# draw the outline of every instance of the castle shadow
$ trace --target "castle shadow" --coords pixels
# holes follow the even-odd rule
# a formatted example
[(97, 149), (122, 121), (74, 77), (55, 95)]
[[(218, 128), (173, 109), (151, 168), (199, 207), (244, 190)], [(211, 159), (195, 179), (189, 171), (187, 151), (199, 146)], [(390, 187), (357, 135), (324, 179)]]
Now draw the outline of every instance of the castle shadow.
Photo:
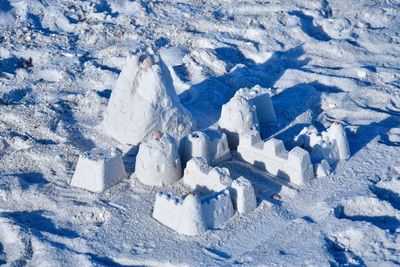
[[(360, 256), (356, 255), (352, 250), (342, 248), (341, 245), (337, 244), (337, 242), (329, 238), (325, 238), (326, 247), (329, 254), (333, 257), (334, 261), (330, 261), (330, 266), (334, 267), (335, 266), (354, 266), (352, 267), (361, 266), (366, 266), (366, 265)], [(351, 259), (348, 258), (351, 257)]]
[(35, 234), (38, 238), (42, 239), (46, 237), (44, 237), (43, 233), (47, 233), (57, 235), (62, 237), (73, 238), (79, 237), (79, 234), (72, 230), (63, 228), (58, 228), (51, 219), (44, 216), (44, 211), (40, 210), (34, 210), (32, 211), (25, 211), (5, 212), (1, 212), (0, 216), (4, 217), (9, 218), (19, 225), (26, 229), (28, 229)]
[(83, 134), (79, 127), (78, 123), (74, 116), (73, 111), (69, 103), (63, 99), (59, 99), (56, 104), (51, 106), (54, 111), (59, 114), (60, 120), (64, 123), (68, 137), (68, 142), (82, 151), (87, 151), (95, 147), (95, 143), (91, 139), (87, 139)]
[[(54, 223), (51, 219), (44, 216), (44, 211), (40, 210), (36, 210), (32, 211), (26, 211), (8, 212), (4, 212), (0, 213), (0, 217), (5, 217), (11, 219), (16, 224), (29, 231), (33, 235), (40, 240), (46, 242), (50, 244), (54, 247), (77, 254), (83, 255), (88, 257), (93, 263), (103, 266), (129, 266), (115, 262), (113, 259), (103, 255), (97, 255), (93, 253), (88, 252), (86, 253), (77, 251), (71, 248), (65, 244), (48, 237), (46, 234), (50, 234), (66, 238), (72, 239), (80, 237), (78, 233), (74, 231), (69, 229), (56, 227)], [(2, 252), (3, 248), (0, 242), (0, 253)], [(0, 257), (0, 264), (3, 263)]]
[(358, 215), (354, 215), (350, 216), (345, 214), (344, 212), (344, 208), (341, 204), (334, 209), (334, 213), (337, 218), (340, 219), (345, 219), (353, 221), (367, 222), (383, 230), (387, 230), (392, 234), (396, 232), (396, 231), (400, 226), (400, 220), (394, 216), (374, 216)]
[(7, 12), (11, 10), (12, 8), (11, 4), (10, 6), (10, 1), (8, 0), (0, 0), (0, 11), (5, 12)]
[(297, 10), (287, 13), (291, 15), (295, 16), (299, 18), (301, 23), (301, 27), (304, 33), (306, 33), (308, 36), (317, 40), (326, 42), (331, 40), (331, 37), (325, 32), (321, 26), (315, 26), (314, 21), (313, 23), (314, 18), (313, 16), (307, 15), (302, 11), (298, 10)]
[(138, 146), (132, 146), (127, 152), (123, 154), (122, 158), (125, 168), (126, 172), (129, 178), (135, 171), (135, 166), (136, 158), (138, 151)]
[(4, 74), (2, 73), (7, 73), (15, 75), (18, 68), (19, 69), (24, 67), (25, 58), (13, 56), (11, 57), (0, 59), (0, 75)]
[[(279, 123), (278, 126), (261, 126), (262, 139), (264, 139), (274, 134), (275, 137), (284, 141), (288, 150), (294, 147), (293, 139), (303, 128), (312, 125), (316, 127), (320, 131), (325, 130), (322, 124), (318, 121), (318, 117), (322, 111), (320, 106), (321, 100), (321, 95), (324, 93), (330, 93), (330, 94), (343, 92), (340, 88), (323, 84), (315, 80), (314, 82), (297, 84), (291, 87), (286, 89), (281, 93), (273, 97), (274, 108), (278, 118)], [(296, 119), (298, 116), (307, 111), (310, 111), (310, 123), (296, 123), (291, 125)]]
[(31, 88), (22, 88), (20, 89), (15, 89), (8, 92), (3, 93), (1, 97), (0, 98), (0, 105), (31, 105), (35, 104), (35, 102), (32, 95), (31, 96), (32, 90)]
[[(388, 114), (388, 116), (386, 119), (366, 125), (362, 125), (358, 127), (356, 133), (348, 133), (351, 155), (354, 155), (374, 139), (379, 136), (378, 142), (390, 146), (397, 146), (398, 144), (393, 142), (389, 140), (388, 133), (391, 128), (395, 128), (400, 126), (400, 113), (396, 113), (384, 110), (379, 109), (375, 111)], [(371, 109), (369, 106), (367, 109)]]
[(387, 201), (391, 204), (392, 207), (400, 211), (400, 194), (396, 192), (386, 188), (382, 188), (375, 185), (371, 185), (370, 188), (371, 190), (379, 199)]
[(48, 182), (44, 177), (42, 173), (34, 172), (31, 172), (27, 173), (17, 173), (5, 174), (4, 177), (11, 176), (19, 177), (18, 178), (18, 180), (22, 189), (25, 190), (35, 185), (42, 187), (47, 184), (48, 184)]
[(216, 122), (220, 116), (221, 109), (222, 105), (229, 101), (238, 89), (245, 87), (250, 88), (257, 85), (267, 88), (272, 87), (275, 83), (284, 73), (287, 69), (300, 69), (308, 63), (311, 59), (299, 59), (305, 52), (301, 45), (282, 52), (274, 52), (272, 56), (265, 62), (261, 64), (257, 64), (253, 61), (248, 59), (236, 48), (220, 48), (216, 50), (217, 57), (227, 61), (228, 66), (235, 64), (242, 64), (242, 66), (222, 76), (212, 76), (202, 82), (194, 85), (179, 96), (182, 103), (192, 114), (199, 124), (199, 128), (206, 128)]

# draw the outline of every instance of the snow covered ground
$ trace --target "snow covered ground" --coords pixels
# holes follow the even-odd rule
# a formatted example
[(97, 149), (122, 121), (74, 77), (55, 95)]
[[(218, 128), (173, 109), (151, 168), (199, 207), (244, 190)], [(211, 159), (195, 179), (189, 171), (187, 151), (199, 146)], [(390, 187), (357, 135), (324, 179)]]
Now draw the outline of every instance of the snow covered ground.
[[(0, 263), (12, 266), (56, 266), (205, 265), (352, 266), (394, 266), (400, 263), (400, 1), (317, 0), (301, 1), (254, 1), (248, 0), (202, 1), (44, 0), (0, 0)], [(128, 54), (161, 50), (164, 60), (174, 73), (174, 82), (182, 103), (192, 114), (200, 128), (208, 127), (218, 120), (221, 108), (240, 88), (258, 86), (271, 89), (273, 103), (278, 121), (276, 127), (261, 127), (263, 139), (273, 136), (284, 140), (287, 147), (304, 126), (313, 125), (320, 129), (340, 120), (347, 130), (352, 155), (350, 159), (337, 164), (331, 176), (312, 180), (300, 189), (295, 190), (267, 179), (255, 170), (235, 161), (220, 165), (229, 168), (234, 179), (243, 175), (254, 184), (258, 203), (257, 209), (249, 215), (233, 217), (220, 229), (195, 237), (181, 236), (152, 219), (151, 214), (156, 194), (160, 189), (142, 185), (136, 179), (128, 179), (102, 194), (96, 194), (69, 186), (79, 155), (95, 146), (106, 147), (118, 146), (125, 153), (123, 158), (128, 174), (133, 172), (137, 149), (119, 145), (95, 128), (102, 120), (111, 91)], [(179, 192), (184, 190), (183, 185), (165, 187), (165, 191)]]

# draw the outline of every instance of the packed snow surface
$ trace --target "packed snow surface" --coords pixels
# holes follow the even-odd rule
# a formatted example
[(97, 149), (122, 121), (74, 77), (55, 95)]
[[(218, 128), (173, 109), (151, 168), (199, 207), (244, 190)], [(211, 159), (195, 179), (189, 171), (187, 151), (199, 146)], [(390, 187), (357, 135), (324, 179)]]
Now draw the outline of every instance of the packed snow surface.
[[(11, 266), (160, 266), (177, 265), (200, 266), (260, 265), (295, 266), (395, 266), (400, 264), (400, 6), (400, 1), (312, 0), (269, 1), (231, 0), (178, 1), (62, 0), (0, 0), (0, 264)], [(138, 144), (156, 129), (178, 137), (189, 135), (196, 124), (199, 130), (217, 125), (223, 107), (241, 88), (255, 88), (270, 95), (276, 119), (274, 124), (262, 122), (273, 121), (273, 115), (259, 119), (250, 105), (242, 120), (247, 126), (259, 129), (263, 140), (271, 138), (282, 140), (288, 152), (296, 146), (294, 139), (304, 127), (314, 126), (320, 133), (337, 121), (343, 126), (350, 146), (342, 143), (341, 160), (331, 166), (328, 176), (307, 180), (300, 189), (294, 189), (276, 179), (270, 179), (256, 169), (235, 160), (218, 164), (217, 168), (227, 168), (233, 181), (242, 176), (252, 184), (256, 200), (256, 208), (247, 214), (236, 214), (217, 229), (203, 232), (197, 236), (183, 236), (164, 226), (152, 217), (155, 200), (160, 189), (140, 183), (134, 173)], [(80, 156), (96, 147), (117, 147), (129, 178), (101, 193), (94, 193), (69, 185)], [(192, 190), (179, 181), (161, 190), (181, 197)], [(225, 119), (223, 125), (237, 131), (236, 119)], [(204, 231), (204, 225), (185, 225), (188, 231)], [(116, 99), (117, 106), (110, 111), (107, 107)], [(104, 122), (113, 130), (112, 134), (104, 130)], [(254, 202), (243, 207), (243, 211), (254, 207)], [(320, 176), (328, 174), (324, 166)], [(232, 104), (246, 106), (244, 101)]]

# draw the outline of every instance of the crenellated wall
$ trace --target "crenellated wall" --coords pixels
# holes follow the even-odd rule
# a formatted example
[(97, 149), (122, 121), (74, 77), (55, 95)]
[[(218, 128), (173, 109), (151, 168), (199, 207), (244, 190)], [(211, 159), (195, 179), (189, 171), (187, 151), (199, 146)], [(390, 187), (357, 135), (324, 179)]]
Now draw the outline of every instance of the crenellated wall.
[(295, 185), (302, 185), (305, 181), (314, 177), (313, 167), (310, 158), (309, 153), (300, 147), (294, 147), (291, 151), (287, 151), (282, 141), (274, 138), (272, 138), (264, 142), (261, 139), (257, 131), (248, 131), (248, 133), (241, 138), (237, 151), (238, 159), (242, 160), (250, 164), (259, 169), (281, 178)]
[(228, 169), (224, 168), (216, 167), (212, 167), (208, 165), (206, 161), (202, 158), (197, 157), (192, 159), (188, 162), (184, 171), (183, 183), (187, 185), (193, 189), (202, 191), (207, 192), (217, 192), (225, 189), (231, 185), (232, 181), (230, 174)]
[(206, 221), (203, 212), (200, 199), (197, 195), (190, 193), (185, 197), (175, 197), (168, 193), (161, 192), (157, 194), (152, 215), (156, 220), (175, 231), (181, 234), (192, 236), (201, 234), (207, 230)]
[(212, 229), (217, 228), (227, 221), (233, 216), (235, 212), (233, 206), (231, 197), (230, 192), (227, 188), (225, 190), (218, 192), (212, 194), (206, 197), (202, 201), (202, 207), (207, 227)]

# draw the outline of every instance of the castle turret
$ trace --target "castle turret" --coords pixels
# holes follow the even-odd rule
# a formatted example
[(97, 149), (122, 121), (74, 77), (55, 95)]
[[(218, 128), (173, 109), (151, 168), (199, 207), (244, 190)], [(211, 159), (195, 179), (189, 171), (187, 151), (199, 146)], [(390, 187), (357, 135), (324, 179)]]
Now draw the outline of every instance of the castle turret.
[(244, 97), (239, 96), (233, 98), (227, 103), (222, 106), (221, 115), (219, 122), (220, 126), (227, 136), (230, 149), (235, 150), (239, 143), (240, 137), (247, 133), (250, 130), (258, 130), (259, 128), (257, 115), (255, 106), (249, 103)]
[(157, 186), (164, 186), (178, 181), (182, 176), (182, 168), (177, 146), (175, 141), (169, 134), (158, 131), (155, 131), (152, 135), (146, 138), (141, 144), (136, 158), (135, 169), (135, 175), (143, 184)]
[(277, 119), (269, 92), (270, 91), (257, 85), (252, 88), (242, 88), (235, 93), (235, 97), (239, 96), (243, 97), (248, 100), (250, 104), (253, 104), (256, 108), (257, 117), (260, 124), (272, 124), (276, 123)]
[(350, 150), (348, 141), (347, 136), (343, 127), (339, 122), (335, 122), (328, 128), (327, 133), (330, 139), (332, 140), (336, 140), (337, 145), (340, 159), (345, 160), (350, 158)]
[(250, 181), (241, 176), (232, 182), (230, 189), (231, 194), (233, 202), (235, 208), (239, 214), (245, 214), (249, 213), (255, 209), (257, 204), (256, 203), (256, 198), (255, 194), (254, 189)]
[(206, 134), (200, 131), (196, 131), (181, 139), (180, 149), (182, 160), (184, 165), (186, 165), (187, 161), (194, 157), (200, 157), (204, 159), (208, 163), (210, 163), (210, 153), (211, 147), (210, 138)]
[(200, 200), (198, 196), (193, 193), (189, 193), (183, 201), (181, 209), (180, 219), (178, 222), (178, 227), (177, 231), (182, 234), (191, 236), (198, 235), (206, 231), (207, 227)]

